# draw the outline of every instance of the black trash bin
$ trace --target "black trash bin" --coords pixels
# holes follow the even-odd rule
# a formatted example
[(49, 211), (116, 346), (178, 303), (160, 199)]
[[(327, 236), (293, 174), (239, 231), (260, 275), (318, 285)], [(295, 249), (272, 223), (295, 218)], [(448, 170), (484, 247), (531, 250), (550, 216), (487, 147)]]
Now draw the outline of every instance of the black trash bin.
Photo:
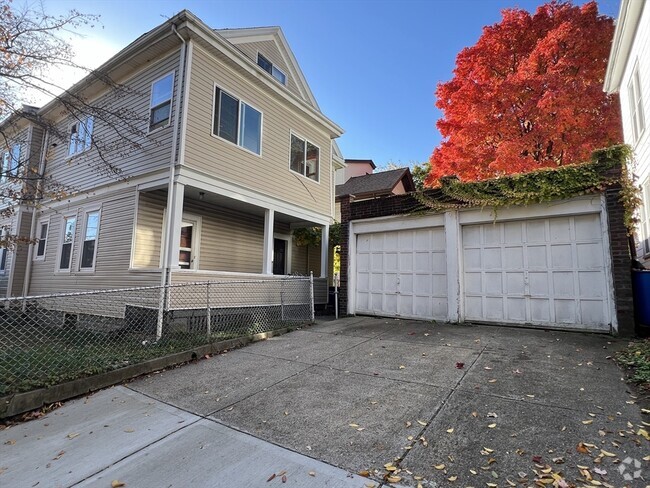
[(638, 335), (644, 337), (650, 336), (650, 270), (632, 270), (632, 278), (635, 318), (635, 330)]

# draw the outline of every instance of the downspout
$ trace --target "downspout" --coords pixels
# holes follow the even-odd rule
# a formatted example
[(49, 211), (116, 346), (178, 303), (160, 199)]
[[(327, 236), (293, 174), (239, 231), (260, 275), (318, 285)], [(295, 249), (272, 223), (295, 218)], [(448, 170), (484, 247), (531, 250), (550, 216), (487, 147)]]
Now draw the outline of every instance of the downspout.
[(187, 42), (177, 31), (176, 26), (171, 24), (172, 32), (181, 40), (182, 44), (180, 55), (180, 74), (176, 99), (175, 104), (175, 112), (174, 129), (172, 139), (172, 147), (169, 172), (166, 225), (164, 231), (165, 237), (163, 249), (162, 264), (161, 287), (171, 282), (170, 277), (169, 254), (171, 245), (170, 241), (173, 234), (171, 227), (174, 213), (175, 189), (174, 181), (175, 171), (175, 166), (177, 159), (177, 150), (181, 115), (180, 109), (182, 94), (184, 92), (185, 78), (185, 61), (187, 49)]
[[(49, 146), (50, 132), (47, 128), (45, 131), (38, 171), (38, 178), (34, 195), (34, 199), (30, 232), (30, 242), (29, 246), (22, 294), (24, 296), (28, 295), (31, 282), (31, 273), (33, 261), (33, 256), (35, 245), (34, 241), (35, 237), (37, 224), (36, 213), (37, 211), (36, 202), (42, 192), (42, 184), (44, 175), (48, 149)], [(48, 238), (50, 231), (50, 225), (48, 225)]]
[(175, 114), (172, 141), (172, 148), (170, 160), (167, 206), (167, 217), (164, 232), (165, 237), (163, 249), (161, 277), (161, 290), (158, 308), (158, 312), (156, 334), (156, 341), (161, 340), (163, 329), (164, 309), (167, 309), (167, 305), (169, 300), (166, 285), (171, 283), (170, 266), (169, 264), (170, 242), (173, 235), (172, 229), (174, 212), (175, 192), (174, 178), (175, 174), (175, 166), (177, 159), (177, 145), (179, 136), (180, 120), (181, 116), (180, 112), (181, 94), (184, 93), (185, 77), (185, 61), (187, 49), (187, 42), (177, 31), (175, 24), (171, 24), (171, 28), (173, 33), (181, 40), (182, 46), (180, 51), (179, 68), (180, 73), (175, 106)]

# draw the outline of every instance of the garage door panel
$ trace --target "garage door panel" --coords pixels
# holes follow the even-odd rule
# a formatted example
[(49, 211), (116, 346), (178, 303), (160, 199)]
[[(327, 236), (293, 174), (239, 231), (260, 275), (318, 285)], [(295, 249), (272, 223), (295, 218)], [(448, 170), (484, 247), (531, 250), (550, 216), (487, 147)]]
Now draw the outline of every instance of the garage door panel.
[(497, 294), (502, 295), (504, 291), (502, 281), (503, 277), (501, 272), (495, 273), (486, 272), (484, 276), (485, 292), (486, 294), (493, 295)]
[(546, 271), (540, 272), (534, 272), (532, 271), (528, 273), (529, 288), (528, 293), (531, 296), (548, 296), (550, 292), (549, 279), (549, 275)]
[(575, 238), (577, 241), (594, 240), (595, 237), (600, 236), (601, 230), (600, 219), (598, 215), (586, 215), (582, 216), (577, 216), (574, 218), (575, 232)]
[(505, 318), (504, 311), (504, 297), (491, 297), (487, 296), (489, 297), (485, 297), (485, 312), (487, 320), (493, 320), (500, 321)]
[(505, 293), (509, 295), (524, 295), (525, 291), (525, 280), (523, 271), (521, 272), (506, 272), (506, 288)]
[(484, 317), (482, 303), (482, 297), (472, 296), (465, 296), (465, 315), (467, 319), (474, 320), (482, 320)]
[(602, 272), (596, 271), (583, 271), (578, 273), (579, 293), (579, 298), (604, 298), (605, 296), (604, 290), (602, 285), (604, 282), (604, 277)]
[(462, 239), (463, 237), (463, 242), (470, 242), (476, 244), (480, 244), (481, 240), (480, 236), (481, 230), (480, 226), (463, 226), (461, 229)]
[(483, 269), (502, 269), (501, 248), (485, 247), (482, 254), (483, 262)]
[(481, 254), (481, 249), (465, 249), (463, 253), (464, 258), (465, 270), (480, 270), (482, 265)]
[(538, 269), (545, 270), (548, 268), (547, 255), (547, 247), (544, 245), (532, 245), (527, 247), (527, 268), (532, 269), (536, 268)]
[[(363, 243), (365, 247), (357, 245), (357, 292), (356, 311), (381, 315), (417, 317), (427, 319), (447, 319), (447, 289), (445, 241), (445, 233), (442, 227), (364, 234), (357, 236), (357, 243)], [(365, 293), (369, 288), (373, 293)]]
[(508, 222), (503, 224), (504, 232), (505, 243), (512, 244), (523, 244), (523, 231), (521, 222)]
[(601, 268), (603, 265), (603, 257), (602, 246), (598, 243), (576, 243), (577, 252), (578, 266), (581, 268)]
[(571, 219), (567, 217), (568, 218), (555, 218), (549, 221), (549, 236), (551, 242), (566, 242), (570, 239), (571, 231)]
[[(576, 295), (575, 291), (574, 276), (574, 272), (556, 272), (558, 271), (552, 273), (553, 279), (553, 289), (555, 297), (573, 297)], [(547, 292), (544, 294), (548, 294), (548, 290)]]
[(542, 243), (546, 242), (546, 222), (543, 220), (535, 220), (531, 221), (526, 221), (526, 243)]
[(530, 306), (531, 321), (534, 323), (549, 323), (551, 318), (550, 315), (550, 299), (532, 298), (529, 300)]
[(576, 304), (575, 300), (569, 300), (555, 299), (554, 302), (555, 318), (555, 322), (561, 324), (573, 324), (577, 322), (577, 311)]
[(506, 300), (507, 310), (506, 308), (507, 317), (506, 317), (508, 321), (516, 322), (525, 321), (526, 319), (526, 300), (522, 297), (523, 298), (508, 297)]
[(491, 225), (485, 226), (483, 228), (483, 239), (482, 243), (487, 246), (496, 244), (498, 245), (502, 244), (502, 226), (495, 224)]
[(559, 244), (551, 246), (551, 268), (571, 268), (573, 265), (573, 259), (572, 248), (571, 244)]
[(503, 249), (504, 267), (506, 269), (512, 269), (514, 270), (523, 269), (524, 265), (523, 254), (523, 247), (515, 246), (517, 247), (506, 247)]
[(604, 311), (604, 302), (597, 300), (580, 300), (581, 321), (588, 325), (595, 326), (599, 325), (603, 315)]
[(480, 294), (483, 292), (482, 285), (482, 273), (478, 272), (478, 273), (469, 272), (465, 273), (464, 286), (466, 294)]

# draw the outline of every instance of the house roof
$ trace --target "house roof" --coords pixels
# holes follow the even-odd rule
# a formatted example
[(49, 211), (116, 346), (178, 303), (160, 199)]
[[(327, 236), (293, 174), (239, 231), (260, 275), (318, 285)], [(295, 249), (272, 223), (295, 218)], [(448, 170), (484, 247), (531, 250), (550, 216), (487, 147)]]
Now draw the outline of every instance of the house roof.
[(646, 4), (646, 0), (622, 0), (620, 5), (619, 14), (614, 35), (604, 82), (604, 90), (608, 93), (618, 92), (636, 34), (637, 29), (644, 7)]
[(353, 164), (357, 163), (362, 164), (370, 164), (373, 169), (373, 170), (377, 168), (375, 164), (372, 160), (368, 159), (345, 159), (345, 163), (348, 164)]
[(401, 168), (393, 170), (380, 172), (350, 178), (346, 183), (336, 186), (336, 197), (347, 195), (354, 195), (358, 198), (367, 197), (375, 197), (391, 194), (400, 181), (403, 182), (406, 192), (413, 191), (415, 188), (409, 168)]

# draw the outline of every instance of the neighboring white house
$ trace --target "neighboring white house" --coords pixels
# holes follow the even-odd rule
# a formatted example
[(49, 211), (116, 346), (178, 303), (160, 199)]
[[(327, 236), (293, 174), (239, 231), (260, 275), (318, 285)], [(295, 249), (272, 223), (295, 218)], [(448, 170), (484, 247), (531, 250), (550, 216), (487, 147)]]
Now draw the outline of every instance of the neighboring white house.
[(607, 93), (619, 93), (625, 142), (633, 148), (636, 160), (636, 174), (642, 189), (643, 205), (639, 216), (641, 221), (637, 235), (637, 257), (644, 261), (650, 261), (650, 136), (647, 128), (650, 115), (650, 7), (646, 0), (622, 0), (619, 13), (604, 84), (604, 88)]

